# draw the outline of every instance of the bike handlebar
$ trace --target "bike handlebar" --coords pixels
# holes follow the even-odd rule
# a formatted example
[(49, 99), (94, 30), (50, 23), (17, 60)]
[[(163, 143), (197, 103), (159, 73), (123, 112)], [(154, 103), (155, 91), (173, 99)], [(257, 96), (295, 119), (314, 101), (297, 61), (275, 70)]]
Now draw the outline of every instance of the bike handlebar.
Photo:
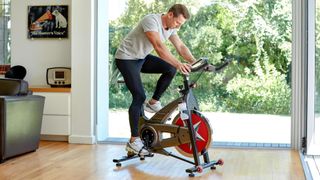
[[(200, 59), (191, 65), (191, 72), (195, 72), (199, 71), (203, 72), (204, 71), (210, 72), (217, 73), (220, 71), (221, 71), (230, 64), (231, 60), (232, 59), (227, 59), (225, 62), (218, 66), (214, 66), (208, 63), (208, 58), (200, 58)], [(188, 77), (188, 75), (184, 75), (184, 84), (181, 86), (179, 86), (180, 92), (183, 94), (187, 93), (190, 88), (194, 88), (195, 86), (195, 82), (198, 80), (202, 73), (198, 76), (198, 79), (190, 84)]]
[(200, 58), (199, 60), (192, 64), (191, 68), (191, 72), (196, 72), (202, 70), (210, 72), (214, 72), (215, 73), (223, 70), (224, 69), (230, 64), (231, 60), (232, 59), (227, 59), (224, 63), (218, 66), (214, 66), (208, 63), (208, 58)]
[(231, 62), (231, 59), (227, 59), (224, 63), (216, 67), (214, 65), (214, 71), (211, 72), (219, 72), (226, 68)]

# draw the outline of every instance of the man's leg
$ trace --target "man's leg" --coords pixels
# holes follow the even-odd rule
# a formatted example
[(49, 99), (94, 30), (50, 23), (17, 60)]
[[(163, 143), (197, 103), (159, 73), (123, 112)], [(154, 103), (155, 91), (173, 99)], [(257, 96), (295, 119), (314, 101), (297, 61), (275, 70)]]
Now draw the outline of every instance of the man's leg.
[(157, 83), (156, 88), (152, 97), (154, 100), (159, 101), (162, 95), (169, 86), (176, 73), (176, 68), (171, 65), (160, 58), (152, 55), (148, 55), (145, 59), (146, 59), (142, 67), (141, 72), (146, 73), (157, 73), (162, 74), (159, 79)]
[(129, 108), (129, 117), (131, 132), (131, 137), (139, 137), (138, 127), (139, 119), (141, 111), (141, 108), (146, 98), (146, 97), (140, 75), (140, 71), (144, 60), (120, 60), (116, 59), (116, 64), (122, 75), (124, 79), (126, 85), (132, 95), (132, 102)]

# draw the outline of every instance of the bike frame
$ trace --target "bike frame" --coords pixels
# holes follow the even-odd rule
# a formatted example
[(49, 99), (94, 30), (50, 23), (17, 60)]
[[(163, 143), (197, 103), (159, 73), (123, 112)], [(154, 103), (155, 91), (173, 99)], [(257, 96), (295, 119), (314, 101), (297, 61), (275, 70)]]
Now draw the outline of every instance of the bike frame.
[[(200, 152), (205, 162), (201, 164), (199, 156), (200, 156), (196, 144), (195, 130), (192, 123), (192, 113), (199, 115), (207, 121), (199, 112), (198, 114), (199, 107), (196, 99), (192, 91), (194, 84), (190, 83), (189, 76), (187, 75), (183, 75), (183, 85), (179, 92), (180, 92), (181, 96), (164, 107), (149, 119), (145, 116), (143, 108), (141, 111), (141, 115), (139, 121), (139, 130), (141, 138), (145, 141), (145, 147), (147, 147), (150, 152), (157, 153), (173, 157), (192, 164), (195, 166), (186, 170), (190, 177), (194, 176), (193, 172), (201, 172), (205, 168), (215, 169), (215, 165), (222, 165), (224, 160), (210, 161), (207, 147)], [(173, 154), (164, 149), (168, 147), (178, 146), (187, 143), (191, 143), (192, 151), (194, 162)], [(187, 127), (181, 126), (174, 124), (166, 124), (167, 121), (171, 120), (171, 116), (181, 102), (186, 104), (186, 110), (180, 110), (180, 113), (188, 114), (188, 117), (182, 120), (187, 122)], [(208, 64), (207, 59), (201, 59), (192, 65), (195, 67), (191, 70), (194, 72), (200, 70), (204, 70), (204, 68), (208, 68)], [(145, 159), (139, 155), (127, 155), (129, 156), (118, 159), (114, 159), (113, 162), (117, 163), (116, 166), (121, 166), (121, 162), (135, 158), (140, 157), (140, 161)], [(221, 70), (229, 64), (229, 60), (219, 67), (209, 67), (212, 69), (205, 69), (208, 71), (217, 72)], [(162, 139), (162, 133), (170, 133), (174, 135), (170, 138)], [(145, 157), (153, 157), (152, 153)]]

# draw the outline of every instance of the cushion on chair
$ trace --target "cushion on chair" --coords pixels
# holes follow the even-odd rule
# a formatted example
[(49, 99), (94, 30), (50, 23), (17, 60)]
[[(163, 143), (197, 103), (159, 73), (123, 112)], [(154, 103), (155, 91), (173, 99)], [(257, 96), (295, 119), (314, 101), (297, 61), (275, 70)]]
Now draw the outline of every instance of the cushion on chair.
[(30, 92), (28, 88), (28, 84), (26, 81), (18, 79), (14, 79), (0, 78), (0, 95), (5, 96), (14, 96), (19, 95), (17, 96), (24, 95), (28, 95)]

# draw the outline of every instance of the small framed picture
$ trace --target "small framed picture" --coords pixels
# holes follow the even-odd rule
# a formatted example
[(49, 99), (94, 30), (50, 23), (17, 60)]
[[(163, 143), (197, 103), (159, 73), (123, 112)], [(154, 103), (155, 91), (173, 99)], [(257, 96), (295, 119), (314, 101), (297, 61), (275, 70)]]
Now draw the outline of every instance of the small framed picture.
[(69, 24), (68, 19), (68, 6), (66, 5), (59, 5), (55, 6), (28, 6), (28, 38), (67, 38), (68, 36), (68, 28)]

